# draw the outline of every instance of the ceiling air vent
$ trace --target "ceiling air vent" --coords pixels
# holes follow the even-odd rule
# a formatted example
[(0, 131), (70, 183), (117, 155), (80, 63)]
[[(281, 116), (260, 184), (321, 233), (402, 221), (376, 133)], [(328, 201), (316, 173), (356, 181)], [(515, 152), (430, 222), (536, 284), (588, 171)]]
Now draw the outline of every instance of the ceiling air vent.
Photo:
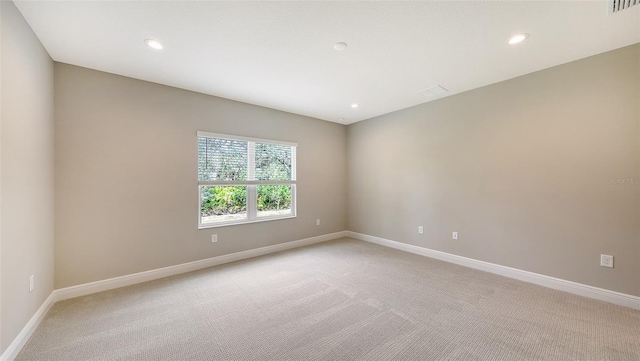
[(609, 14), (611, 14), (616, 13), (629, 8), (636, 5), (640, 4), (640, 0), (610, 0), (609, 3)]
[[(433, 97), (446, 93), (448, 90), (439, 85), (436, 85), (420, 91), (418, 93), (430, 98)], [(639, 1), (640, 1), (640, 0), (636, 0)]]

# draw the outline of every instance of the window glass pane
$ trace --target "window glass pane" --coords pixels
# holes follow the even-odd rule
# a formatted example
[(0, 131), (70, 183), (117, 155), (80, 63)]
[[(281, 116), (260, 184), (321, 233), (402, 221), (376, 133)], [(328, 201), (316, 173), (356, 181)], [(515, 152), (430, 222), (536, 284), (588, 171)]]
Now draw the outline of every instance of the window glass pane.
[(201, 224), (223, 222), (237, 220), (242, 220), (247, 218), (247, 186), (200, 186), (201, 208), (200, 210)]
[(198, 142), (198, 177), (199, 181), (242, 181), (247, 180), (247, 173), (248, 141), (243, 141), (203, 137), (199, 137)]
[(256, 180), (292, 180), (292, 146), (272, 144), (256, 143), (255, 148), (255, 155), (256, 159), (255, 163), (256, 169)]
[(257, 217), (263, 217), (285, 215), (291, 214), (292, 189), (291, 185), (257, 185)]

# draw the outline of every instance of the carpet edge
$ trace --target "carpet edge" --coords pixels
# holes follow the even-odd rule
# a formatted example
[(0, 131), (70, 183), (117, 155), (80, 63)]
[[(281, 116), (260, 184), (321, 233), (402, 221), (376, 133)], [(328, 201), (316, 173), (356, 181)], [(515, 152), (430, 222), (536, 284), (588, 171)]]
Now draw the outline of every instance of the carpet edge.
[(249, 250), (219, 256), (132, 274), (54, 290), (32, 317), (0, 357), (0, 361), (13, 361), (17, 356), (53, 305), (59, 301), (145, 282), (161, 278), (185, 273), (211, 267), (218, 265), (269, 254), (318, 243), (346, 237), (347, 231), (336, 232)]
[(18, 334), (0, 357), (0, 361), (13, 361), (17, 356), (46, 315), (51, 307), (55, 304), (56, 300), (55, 289), (43, 303), (23, 328), (19, 334)]
[(444, 252), (369, 235), (351, 231), (347, 231), (347, 236), (354, 239), (392, 248), (399, 250), (464, 266), (542, 286), (614, 304), (638, 310), (640, 310), (640, 297), (570, 281), (501, 265), (478, 260)]
[(166, 277), (185, 273), (232, 262), (260, 256), (309, 245), (341, 238), (346, 237), (347, 231), (341, 231), (323, 235), (257, 248), (204, 259), (176, 265), (141, 272), (112, 278), (78, 285), (63, 288), (54, 290), (56, 297), (56, 301), (59, 301), (118, 288)]

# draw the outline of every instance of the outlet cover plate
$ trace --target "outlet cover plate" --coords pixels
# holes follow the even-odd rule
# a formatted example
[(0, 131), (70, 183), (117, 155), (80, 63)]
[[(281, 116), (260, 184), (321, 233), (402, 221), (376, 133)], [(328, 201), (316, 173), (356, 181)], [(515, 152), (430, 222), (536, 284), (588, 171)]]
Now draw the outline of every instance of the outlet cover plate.
[(613, 268), (614, 266), (614, 257), (610, 255), (601, 254), (601, 260), (600, 265), (603, 267)]

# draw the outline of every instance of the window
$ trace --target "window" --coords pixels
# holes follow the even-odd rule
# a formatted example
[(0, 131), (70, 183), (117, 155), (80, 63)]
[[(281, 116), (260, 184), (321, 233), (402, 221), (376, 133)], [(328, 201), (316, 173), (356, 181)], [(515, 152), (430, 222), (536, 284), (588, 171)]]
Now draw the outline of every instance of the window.
[(198, 162), (199, 228), (295, 217), (296, 179), (296, 150), (297, 144), (293, 143), (202, 132), (198, 132)]

